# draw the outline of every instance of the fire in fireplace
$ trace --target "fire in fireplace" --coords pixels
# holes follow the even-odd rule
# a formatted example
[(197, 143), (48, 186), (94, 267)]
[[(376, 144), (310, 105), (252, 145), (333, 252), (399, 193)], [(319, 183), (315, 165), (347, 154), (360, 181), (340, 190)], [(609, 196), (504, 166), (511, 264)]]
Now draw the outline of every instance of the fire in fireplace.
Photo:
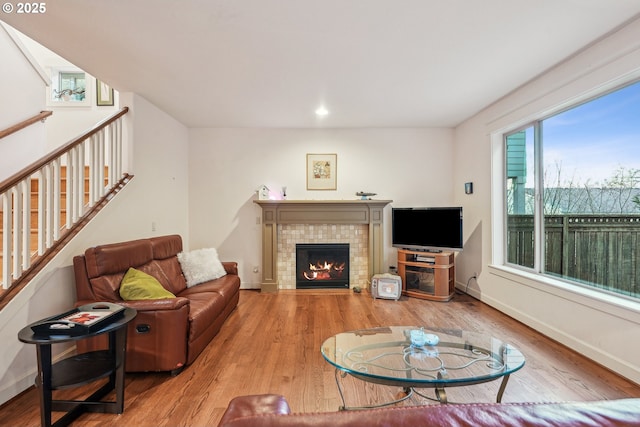
[(296, 288), (300, 289), (305, 288), (349, 288), (349, 244), (335, 243), (319, 243), (315, 244), (296, 244)]

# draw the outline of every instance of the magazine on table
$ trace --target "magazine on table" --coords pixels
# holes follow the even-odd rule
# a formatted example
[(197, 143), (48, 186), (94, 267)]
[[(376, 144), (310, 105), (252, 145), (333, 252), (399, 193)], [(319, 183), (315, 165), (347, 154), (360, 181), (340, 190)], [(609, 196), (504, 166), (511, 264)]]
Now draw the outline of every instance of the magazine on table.
[(121, 317), (124, 312), (125, 307), (116, 304), (105, 302), (100, 302), (81, 306), (60, 315), (45, 319), (33, 325), (32, 330), (37, 334), (41, 334), (50, 335), (55, 334), (76, 335), (90, 332), (98, 330), (107, 324)]
[(101, 320), (112, 315), (113, 313), (109, 311), (79, 311), (58, 320), (64, 320), (70, 322), (87, 326), (90, 326), (97, 323)]

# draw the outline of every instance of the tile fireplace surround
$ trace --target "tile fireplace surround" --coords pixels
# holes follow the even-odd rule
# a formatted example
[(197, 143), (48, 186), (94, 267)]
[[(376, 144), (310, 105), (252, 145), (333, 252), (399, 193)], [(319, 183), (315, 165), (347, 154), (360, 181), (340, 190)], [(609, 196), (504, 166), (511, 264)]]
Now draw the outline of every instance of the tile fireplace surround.
[(254, 200), (262, 209), (262, 275), (261, 292), (275, 292), (284, 287), (279, 283), (278, 264), (278, 248), (279, 232), (284, 226), (296, 224), (307, 225), (362, 225), (368, 227), (368, 278), (375, 274), (384, 272), (383, 221), (383, 209), (392, 200)]

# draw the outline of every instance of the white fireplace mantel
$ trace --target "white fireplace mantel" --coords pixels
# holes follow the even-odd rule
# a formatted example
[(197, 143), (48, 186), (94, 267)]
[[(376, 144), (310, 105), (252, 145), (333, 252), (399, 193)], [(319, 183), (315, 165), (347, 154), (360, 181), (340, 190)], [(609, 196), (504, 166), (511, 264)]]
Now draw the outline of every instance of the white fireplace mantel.
[(277, 245), (278, 239), (277, 225), (282, 224), (368, 224), (369, 244), (369, 276), (383, 272), (384, 251), (383, 240), (383, 208), (393, 200), (254, 200), (262, 209), (262, 278), (261, 291), (266, 292), (274, 292), (278, 290), (277, 257)]

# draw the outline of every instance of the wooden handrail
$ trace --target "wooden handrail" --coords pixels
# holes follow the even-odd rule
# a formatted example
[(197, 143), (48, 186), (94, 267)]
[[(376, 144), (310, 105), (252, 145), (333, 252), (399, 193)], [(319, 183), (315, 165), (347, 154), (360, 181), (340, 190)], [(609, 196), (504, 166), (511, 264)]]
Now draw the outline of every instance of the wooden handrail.
[[(43, 262), (56, 251), (69, 232), (84, 224), (98, 207), (104, 204), (133, 177), (123, 170), (124, 138), (123, 116), (130, 110), (125, 107), (100, 122), (87, 131), (0, 183), (0, 198), (2, 214), (0, 253), (0, 288), (10, 291), (4, 294), (0, 289), (0, 303), (20, 283), (40, 268)], [(68, 172), (64, 184), (62, 178), (62, 166)], [(37, 214), (37, 222), (33, 224), (33, 214)]]
[(0, 183), (0, 194), (6, 191), (17, 183), (34, 173), (53, 160), (59, 157), (81, 143), (124, 115), (130, 110), (125, 106), (117, 113), (112, 116), (107, 118), (100, 122), (83, 134), (65, 144), (44, 157), (33, 163)]
[(33, 124), (39, 121), (45, 122), (46, 118), (52, 115), (54, 113), (51, 111), (45, 110), (34, 116), (17, 124), (6, 129), (0, 131), (0, 139), (12, 134)]
[(54, 257), (57, 250), (63, 246), (83, 228), (99, 211), (103, 209), (110, 199), (124, 187), (134, 176), (129, 174), (124, 174), (118, 182), (93, 206), (88, 209), (71, 228), (63, 232), (59, 240), (53, 243), (42, 256), (35, 257), (30, 267), (3, 293), (0, 287), (0, 310), (2, 310), (15, 295), (44, 267), (48, 261)]

